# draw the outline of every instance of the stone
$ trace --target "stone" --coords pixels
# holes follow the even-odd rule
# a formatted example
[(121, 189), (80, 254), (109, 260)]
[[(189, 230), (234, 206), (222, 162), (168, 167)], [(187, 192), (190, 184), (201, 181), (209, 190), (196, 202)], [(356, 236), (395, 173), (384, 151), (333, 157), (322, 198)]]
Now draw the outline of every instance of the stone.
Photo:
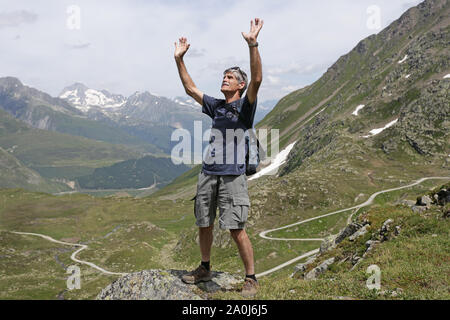
[(400, 202), (402, 203), (401, 204), (406, 206), (411, 207), (415, 205), (416, 203), (415, 201), (411, 200), (404, 200)]
[(331, 236), (327, 236), (321, 244), (320, 247), (319, 252), (322, 253), (326, 252), (330, 250), (335, 247), (335, 240), (337, 236), (335, 235), (329, 235)]
[(419, 214), (425, 212), (427, 208), (423, 206), (419, 206), (415, 205), (411, 207), (411, 208), (414, 213), (418, 213)]
[(371, 252), (374, 248), (376, 244), (380, 243), (380, 241), (374, 240), (369, 240), (364, 244), (366, 244), (366, 248), (367, 248), (362, 258), (365, 258), (367, 254)]
[(349, 224), (344, 228), (336, 235), (332, 235), (325, 238), (321, 245), (319, 250), (321, 254), (322, 253), (323, 253), (330, 250), (334, 248), (341, 242), (346, 238), (352, 235), (364, 226), (364, 224), (362, 224), (353, 222)]
[(318, 276), (327, 270), (328, 270), (329, 266), (335, 262), (335, 257), (333, 257), (328, 259), (323, 262), (317, 267), (313, 269), (306, 274), (304, 278), (306, 280), (313, 280), (317, 279)]
[(385, 241), (388, 240), (390, 228), (390, 224), (394, 221), (391, 219), (389, 219), (385, 221), (379, 231), (380, 239), (381, 241)]
[(443, 218), (449, 218), (450, 216), (450, 210), (446, 210), (443, 215)]
[(363, 227), (349, 237), (349, 241), (353, 241), (359, 237), (367, 233), (369, 225), (364, 225)]
[(341, 242), (346, 238), (352, 235), (364, 226), (360, 225), (362, 224), (351, 222), (353, 223), (348, 224), (342, 231), (340, 231), (335, 240), (335, 244), (337, 244)]
[(315, 261), (316, 257), (316, 255), (315, 255), (311, 257), (306, 261), (306, 262), (298, 264), (294, 267), (294, 271), (293, 272), (290, 276), (292, 278), (295, 274), (300, 273), (303, 275), (309, 265), (310, 265)]
[(443, 206), (447, 203), (450, 203), (450, 190), (442, 189), (434, 196), (436, 196), (437, 194), (438, 200), (437, 198), (437, 203), (442, 206)]
[(203, 299), (198, 293), (193, 290), (197, 288), (204, 292), (214, 292), (220, 290), (231, 290), (235, 284), (242, 282), (242, 279), (238, 279), (228, 273), (212, 271), (213, 277), (211, 281), (206, 282), (195, 285), (186, 284), (181, 280), (181, 276), (189, 271), (183, 270), (146, 270), (128, 274), (116, 280), (102, 290), (96, 297), (97, 300), (199, 300)]
[(432, 199), (427, 195), (422, 196), (417, 198), (416, 206), (427, 206), (425, 207), (430, 208), (432, 203)]

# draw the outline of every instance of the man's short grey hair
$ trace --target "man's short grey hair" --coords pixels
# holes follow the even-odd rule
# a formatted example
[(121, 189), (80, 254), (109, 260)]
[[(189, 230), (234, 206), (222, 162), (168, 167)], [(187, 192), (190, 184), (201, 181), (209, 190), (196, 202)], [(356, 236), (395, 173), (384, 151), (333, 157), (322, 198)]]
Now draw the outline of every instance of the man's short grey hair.
[(230, 72), (234, 74), (237, 79), (239, 83), (244, 82), (245, 84), (243, 88), (239, 91), (240, 95), (241, 98), (247, 88), (248, 84), (248, 79), (247, 75), (243, 70), (238, 67), (232, 67), (227, 69), (226, 69), (223, 74), (224, 75)]

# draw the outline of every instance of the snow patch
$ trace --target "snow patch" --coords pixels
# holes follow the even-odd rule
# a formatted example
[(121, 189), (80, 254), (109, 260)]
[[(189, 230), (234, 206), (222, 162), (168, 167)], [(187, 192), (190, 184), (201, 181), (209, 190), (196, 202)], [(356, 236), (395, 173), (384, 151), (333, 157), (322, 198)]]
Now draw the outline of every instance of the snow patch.
[(397, 62), (400, 64), (404, 62), (404, 60), (405, 62), (408, 57), (408, 55), (405, 55), (403, 59)]
[(412, 75), (410, 74), (408, 74), (404, 77), (407, 79)]
[(448, 74), (444, 76), (443, 79), (445, 79), (450, 78), (450, 74)]
[(362, 104), (360, 105), (358, 105), (352, 114), (353, 115), (357, 116), (359, 111), (366, 106)]
[(286, 162), (287, 157), (294, 146), (296, 142), (294, 142), (287, 146), (287, 147), (277, 154), (275, 158), (270, 165), (262, 169), (247, 180), (253, 180), (258, 178), (264, 175), (272, 174), (278, 170), (278, 168)]
[(385, 125), (383, 128), (380, 128), (374, 129), (369, 132), (371, 134), (369, 135), (363, 136), (363, 138), (368, 138), (372, 136), (376, 135), (380, 133), (386, 129), (392, 126), (396, 123), (397, 123), (398, 119), (398, 118), (394, 120)]
[(59, 98), (64, 99), (69, 98), (67, 97), (75, 96), (76, 98), (77, 94), (77, 89), (73, 90), (71, 90), (64, 92), (61, 96), (60, 94)]

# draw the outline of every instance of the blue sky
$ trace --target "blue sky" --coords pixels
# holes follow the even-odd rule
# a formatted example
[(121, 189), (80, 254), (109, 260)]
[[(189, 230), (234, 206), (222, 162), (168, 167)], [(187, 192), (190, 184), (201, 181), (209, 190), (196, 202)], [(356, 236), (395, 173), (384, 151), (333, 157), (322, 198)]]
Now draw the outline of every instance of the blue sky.
[[(342, 55), (348, 53), (361, 39), (380, 31), (409, 8), (421, 2), (417, 0), (332, 0), (310, 1), (295, 0), (187, 1), (145, 1), (141, 0), (119, 1), (61, 1), (57, 0), (21, 1), (0, 0), (0, 39), (2, 46), (0, 53), (0, 76), (16, 76), (26, 84), (56, 96), (66, 86), (76, 82), (81, 82), (92, 88), (103, 89), (128, 96), (134, 92), (147, 90), (153, 93), (169, 97), (185, 95), (173, 60), (174, 42), (181, 36), (187, 37), (191, 47), (185, 58), (186, 66), (198, 88), (207, 94), (220, 97), (220, 86), (223, 70), (231, 66), (238, 65), (249, 72), (248, 48), (241, 35), (242, 30), (248, 32), (251, 18), (260, 17), (265, 22), (259, 37), (260, 51), (263, 63), (264, 80), (259, 95), (260, 101), (279, 98), (294, 90), (314, 82)], [(380, 28), (368, 25), (368, 20), (374, 17), (371, 5), (379, 9)], [(80, 10), (79, 19), (73, 19), (75, 13), (69, 9), (74, 5)]]

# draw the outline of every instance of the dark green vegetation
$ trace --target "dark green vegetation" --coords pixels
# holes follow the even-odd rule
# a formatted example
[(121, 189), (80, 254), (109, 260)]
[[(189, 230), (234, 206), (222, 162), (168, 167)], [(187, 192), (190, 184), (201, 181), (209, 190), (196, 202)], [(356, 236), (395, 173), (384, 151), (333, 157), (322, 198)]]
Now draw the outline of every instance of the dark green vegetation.
[(64, 178), (69, 179), (81, 172), (85, 172), (94, 168), (112, 164), (112, 163), (137, 157), (140, 153), (124, 146), (112, 144), (108, 143), (51, 131), (33, 128), (22, 122), (14, 118), (5, 111), (0, 110), (0, 147), (7, 151), (16, 158), (24, 165), (36, 171), (43, 176), (47, 178)]
[(62, 184), (49, 181), (42, 177), (36, 172), (26, 167), (16, 158), (11, 154), (0, 147), (0, 181), (2, 182), (1, 187), (6, 188), (10, 187), (10, 189), (19, 185), (26, 187), (30, 190), (39, 191), (45, 191), (50, 192), (54, 190), (58, 190), (63, 191), (68, 189), (68, 186)]
[(132, 188), (145, 188), (155, 184), (164, 184), (188, 170), (189, 168), (183, 164), (179, 165), (174, 165), (170, 158), (159, 158), (151, 156), (146, 156), (139, 159), (133, 159), (117, 163), (108, 167), (98, 168), (90, 175), (77, 178), (77, 181), (81, 188), (90, 189), (109, 189)]

